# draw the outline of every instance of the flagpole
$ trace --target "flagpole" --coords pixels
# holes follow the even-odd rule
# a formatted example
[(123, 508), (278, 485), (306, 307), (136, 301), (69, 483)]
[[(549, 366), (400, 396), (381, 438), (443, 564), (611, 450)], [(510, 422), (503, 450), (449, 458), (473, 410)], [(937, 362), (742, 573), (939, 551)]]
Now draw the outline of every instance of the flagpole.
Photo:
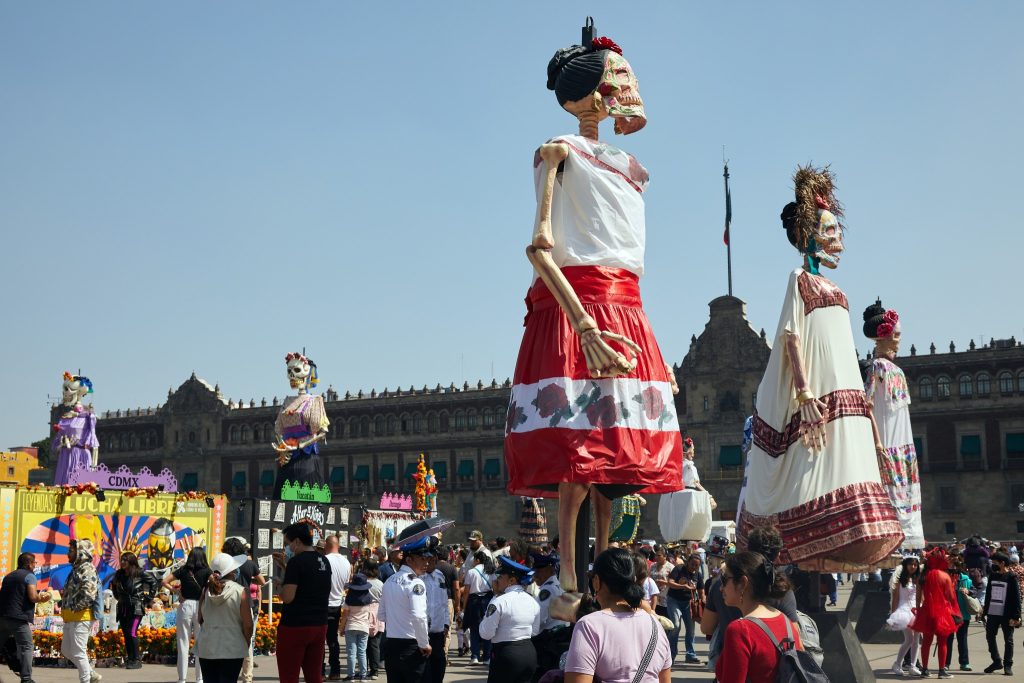
[(724, 164), (724, 170), (723, 174), (726, 200), (725, 233), (727, 250), (728, 296), (733, 296), (732, 274), (731, 261), (731, 237), (730, 233), (731, 213), (731, 197), (729, 189), (729, 177), (730, 179), (727, 160)]

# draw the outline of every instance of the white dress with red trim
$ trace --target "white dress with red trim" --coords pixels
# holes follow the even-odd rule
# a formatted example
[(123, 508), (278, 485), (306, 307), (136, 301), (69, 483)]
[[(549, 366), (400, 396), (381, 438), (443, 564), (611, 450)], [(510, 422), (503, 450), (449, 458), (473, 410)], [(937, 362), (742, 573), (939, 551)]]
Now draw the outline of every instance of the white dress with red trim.
[[(737, 532), (741, 546), (752, 528), (770, 524), (778, 527), (784, 539), (782, 562), (795, 562), (807, 569), (825, 569), (876, 564), (901, 545), (904, 536), (887, 492), (883, 488), (875, 454), (873, 435), (851, 329), (846, 295), (827, 278), (797, 269), (791, 273), (787, 293), (766, 372), (758, 389), (751, 450), (748, 456), (747, 486)], [(799, 432), (800, 417), (792, 368), (786, 352), (786, 332), (797, 334), (810, 391), (827, 405), (826, 448), (812, 454), (802, 443)]]
[[(569, 281), (585, 309), (601, 330), (619, 333), (635, 341), (644, 350), (630, 375), (592, 380), (576, 332), (544, 283), (537, 277), (527, 296), (525, 329), (515, 371), (506, 427), (505, 452), (511, 494), (555, 498), (559, 482), (572, 482), (631, 486), (645, 493), (668, 493), (681, 487), (682, 446), (669, 375), (642, 306), (638, 281), (643, 272), (645, 224), (643, 196), (649, 174), (632, 156), (612, 146), (573, 134), (552, 139), (570, 147), (556, 183), (552, 204), (553, 259)], [(543, 195), (543, 167), (537, 154), (534, 162), (538, 199)]]
[(910, 549), (924, 549), (925, 543), (922, 522), (922, 512), (918, 457), (916, 453), (909, 413), (910, 398), (907, 380), (901, 368), (886, 358), (877, 358), (872, 361), (871, 371), (865, 382), (865, 393), (877, 423), (885, 454), (877, 456), (882, 481), (895, 508), (905, 536), (904, 547)]

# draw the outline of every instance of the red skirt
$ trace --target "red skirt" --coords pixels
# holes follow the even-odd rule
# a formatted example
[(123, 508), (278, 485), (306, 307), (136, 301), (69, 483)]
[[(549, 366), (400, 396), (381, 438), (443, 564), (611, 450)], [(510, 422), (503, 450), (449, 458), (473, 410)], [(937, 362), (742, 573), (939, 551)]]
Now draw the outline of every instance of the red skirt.
[(642, 493), (666, 493), (682, 489), (682, 445), (669, 375), (641, 303), (637, 276), (623, 269), (595, 266), (571, 266), (562, 269), (588, 314), (592, 316), (601, 330), (619, 333), (633, 340), (644, 350), (630, 375), (594, 380), (590, 376), (577, 334), (543, 281), (538, 279), (528, 293), (524, 336), (517, 361), (507, 421), (504, 450), (509, 476), (509, 493), (535, 497), (557, 497), (557, 484), (567, 482), (638, 486)]

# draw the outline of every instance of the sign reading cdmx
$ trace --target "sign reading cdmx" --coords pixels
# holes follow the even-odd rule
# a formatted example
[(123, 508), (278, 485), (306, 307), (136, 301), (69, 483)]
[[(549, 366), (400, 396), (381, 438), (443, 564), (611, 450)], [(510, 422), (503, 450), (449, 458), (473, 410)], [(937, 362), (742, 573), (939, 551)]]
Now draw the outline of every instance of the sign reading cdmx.
[(69, 485), (93, 483), (103, 489), (124, 490), (135, 488), (162, 487), (164, 492), (177, 492), (178, 483), (175, 476), (169, 469), (165, 468), (158, 474), (154, 475), (148, 467), (142, 467), (136, 474), (126, 465), (122, 465), (115, 471), (111, 473), (106, 464), (101, 464), (95, 469), (81, 469), (73, 471), (69, 478)]

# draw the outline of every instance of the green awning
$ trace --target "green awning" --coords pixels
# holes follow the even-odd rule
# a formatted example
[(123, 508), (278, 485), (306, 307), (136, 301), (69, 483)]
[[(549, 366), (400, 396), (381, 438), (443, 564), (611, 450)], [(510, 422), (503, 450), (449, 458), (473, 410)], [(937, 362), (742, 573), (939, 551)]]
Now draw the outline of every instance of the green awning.
[(369, 465), (358, 465), (353, 478), (354, 481), (369, 481), (370, 475)]
[(463, 460), (459, 462), (457, 473), (458, 477), (470, 477), (474, 476), (475, 468), (475, 463), (471, 460)]
[(233, 487), (238, 488), (245, 488), (246, 484), (246, 473), (243, 471), (238, 471), (233, 475), (232, 482)]
[(961, 440), (960, 453), (963, 455), (972, 456), (981, 455), (981, 439), (979, 435), (962, 435)]
[(432, 465), (435, 473), (435, 477), (439, 480), (446, 480), (448, 474), (447, 465), (447, 461), (438, 461)]
[(1024, 455), (1024, 433), (1006, 433), (1006, 449), (1007, 455)]
[(737, 445), (720, 446), (719, 465), (723, 467), (734, 467), (743, 465), (743, 456), (741, 446)]
[(275, 475), (273, 470), (263, 470), (260, 477), (260, 485), (266, 487), (273, 486), (275, 481)]
[(487, 459), (484, 464), (484, 472), (485, 476), (500, 476), (500, 463), (498, 459)]
[(198, 474), (191, 472), (185, 474), (182, 480), (181, 489), (185, 491), (195, 491), (198, 487)]
[(404, 475), (404, 478), (410, 478), (416, 473), (417, 469), (418, 462), (411, 462), (406, 464)]
[(380, 472), (380, 480), (396, 480), (396, 468), (394, 464), (390, 463), (381, 465)]
[(913, 440), (915, 451), (918, 461), (924, 456), (923, 440), (918, 437), (914, 437)]
[(342, 466), (337, 466), (332, 468), (330, 478), (332, 484), (337, 484), (345, 482), (345, 468)]

